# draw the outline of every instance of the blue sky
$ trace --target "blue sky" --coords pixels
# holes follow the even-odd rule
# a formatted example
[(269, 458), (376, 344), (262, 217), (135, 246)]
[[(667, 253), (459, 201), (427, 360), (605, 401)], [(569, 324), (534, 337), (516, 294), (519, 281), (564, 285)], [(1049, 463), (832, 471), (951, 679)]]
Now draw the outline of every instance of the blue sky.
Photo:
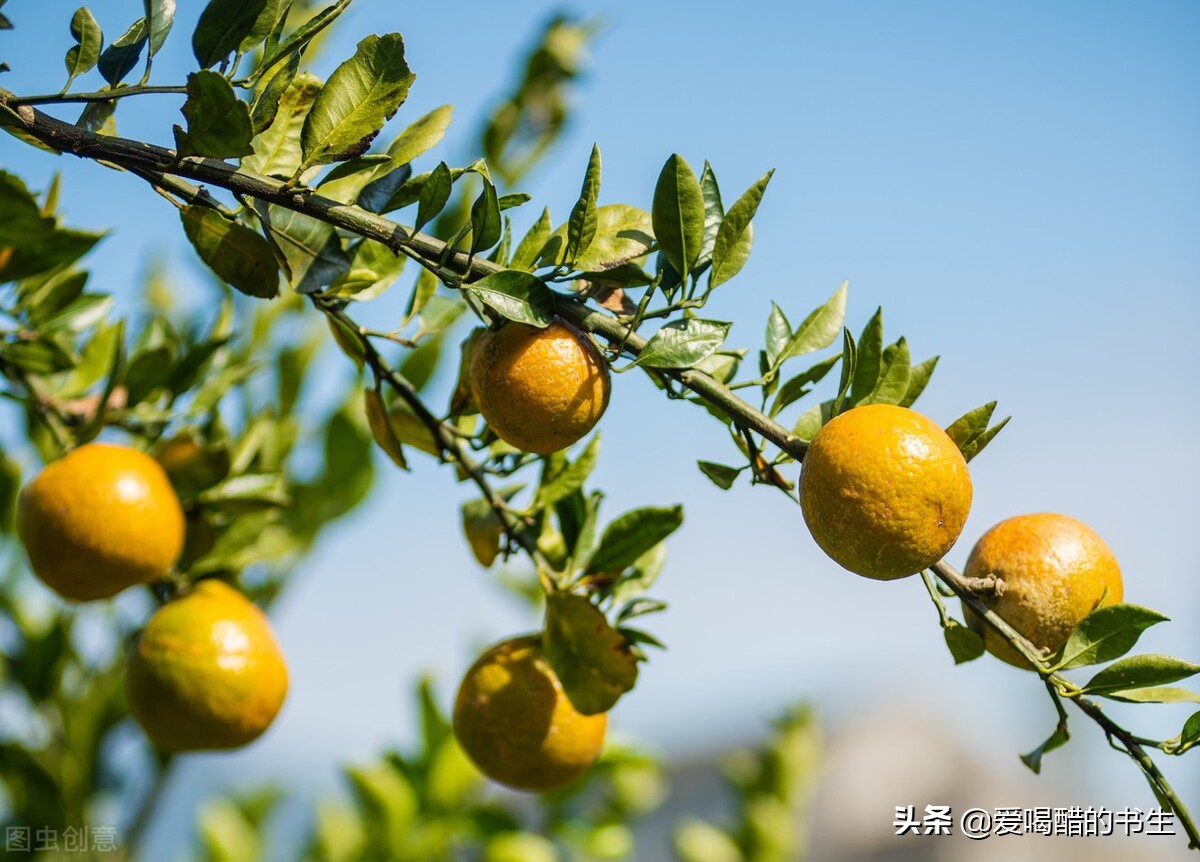
[[(579, 3), (565, 8), (604, 19), (569, 133), (525, 190), (563, 219), (575, 196), (592, 141), (600, 143), (605, 169), (601, 201), (647, 205), (665, 157), (678, 151), (696, 166), (711, 160), (728, 201), (770, 167), (778, 169), (756, 220), (755, 253), (741, 275), (717, 293), (706, 315), (735, 322), (730, 343), (756, 347), (773, 298), (796, 321), (849, 278), (853, 331), (883, 304), (888, 335), (906, 335), (916, 357), (943, 356), (921, 408), (942, 424), (993, 398), (1013, 422), (972, 466), (976, 494), (972, 516), (951, 560), (962, 563), (973, 539), (1004, 516), (1046, 510), (1072, 513), (1107, 537), (1125, 571), (1126, 599), (1163, 610), (1177, 619), (1144, 639), (1146, 651), (1200, 656), (1200, 534), (1196, 528), (1199, 343), (1193, 334), (1200, 299), (1200, 5), (1166, 1), (1149, 4), (1106, 2), (906, 2), (716, 4)], [(732, 460), (724, 432), (692, 407), (666, 401), (641, 377), (618, 377), (595, 481), (606, 489), (609, 516), (637, 505), (684, 502), (688, 513), (656, 592), (672, 606), (650, 626), (667, 644), (614, 715), (616, 727), (672, 755), (689, 756), (756, 738), (770, 716), (797, 699), (814, 698), (833, 728), (857, 715), (909, 705), (937, 717), (1000, 770), (1020, 771), (1015, 755), (1034, 746), (1053, 726), (1052, 711), (1032, 678), (990, 659), (953, 669), (919, 582), (872, 583), (841, 572), (812, 545), (795, 506), (761, 488), (721, 493), (695, 471), (695, 459)], [(359, 515), (327, 536), (278, 608), (278, 626), (293, 667), (293, 693), (277, 728), (245, 754), (197, 759), (192, 769), (201, 787), (275, 773), (316, 788), (335, 782), (335, 764), (413, 739), (407, 690), (420, 671), (435, 671), (446, 698), (476, 647), (534, 624), (472, 561), (458, 533), (457, 505), (468, 492), (431, 464), (419, 464), (410, 476), (389, 471)], [(518, 53), (557, 5), (534, 0), (497, 19), (495, 3), (407, 4), (357, 0), (316, 68), (324, 74), (369, 31), (403, 31), (418, 82), (395, 127), (442, 103), (454, 103), (458, 121), (437, 155), (453, 162), (469, 159), (478, 113), (506, 89)], [(198, 290), (197, 265), (164, 201), (130, 179), (66, 157), (57, 160), (4, 139), (0, 163), (38, 181), (62, 169), (64, 206), (72, 223), (118, 229), (93, 256), (97, 286), (124, 293), (123, 310), (150, 255), (165, 252), (186, 289)], [(67, 16), (15, 2), (6, 8), (19, 30), (0, 36), (0, 52), (13, 66), (3, 85), (17, 92), (61, 87)], [(1132, 768), (1079, 719), (1075, 742), (1046, 763), (1069, 777), (1070, 804), (1154, 804)], [(161, 97), (117, 114), (122, 133), (168, 143), (178, 101)], [(1149, 735), (1174, 736), (1189, 710), (1170, 706), (1114, 710)], [(156, 64), (160, 83), (181, 80), (191, 56), (182, 23)], [(142, 8), (129, 0), (97, 10), (107, 34), (119, 32)], [(1200, 783), (1169, 762), (1189, 801), (1200, 805)], [(398, 288), (379, 302), (384, 316), (405, 302)], [(330, 380), (342, 372), (330, 353)]]

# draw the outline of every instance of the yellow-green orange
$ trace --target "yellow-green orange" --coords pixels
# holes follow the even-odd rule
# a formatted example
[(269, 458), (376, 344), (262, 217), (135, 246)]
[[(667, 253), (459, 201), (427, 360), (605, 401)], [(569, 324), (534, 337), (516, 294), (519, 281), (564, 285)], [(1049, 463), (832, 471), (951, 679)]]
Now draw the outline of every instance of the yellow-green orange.
[(270, 726), (285, 698), (289, 681), (285, 661), (265, 616), (253, 603), (227, 584), (211, 579), (198, 582), (190, 593), (159, 608), (135, 640), (128, 659), (126, 683), (130, 711), (158, 750), (166, 752), (237, 748), (254, 740)]
[(599, 351), (589, 337), (557, 319), (544, 329), (512, 322), (481, 334), (473, 352), (469, 377), (475, 402), (488, 424), (499, 437), (516, 448), (538, 454), (547, 454), (566, 448), (586, 435), (601, 417), (609, 401), (611, 376)]
[(545, 658), (537, 636), (525, 636), (504, 641), (488, 649), (465, 674), (456, 699), (453, 717), (454, 731), (465, 752), (485, 775), (500, 783), (520, 790), (543, 791), (565, 785), (585, 771), (600, 754), (608, 722), (605, 714), (583, 715), (574, 708)]
[(870, 405), (853, 408), (829, 421), (817, 434), (804, 455), (800, 481), (800, 498), (805, 521), (820, 548), (847, 570), (872, 579), (888, 580), (912, 575), (940, 560), (958, 539), (970, 511), (972, 486), (966, 462), (956, 445), (936, 423), (911, 409), (890, 405)]
[[(980, 538), (970, 555), (964, 571), (965, 576), (983, 578), (993, 574), (1003, 584), (996, 595), (982, 597), (987, 605), (1035, 646), (1054, 654), (1064, 645), (1072, 629), (1093, 610), (1103, 604), (1119, 604), (1123, 598), (1123, 583), (1117, 559), (1102, 538), (1082, 522), (1066, 515), (1043, 513), (1012, 517), (997, 524)], [(983, 636), (986, 649), (998, 658), (1017, 667), (1030, 668), (1023, 656), (968, 608), (963, 609), (968, 624)]]
[(130, 586), (158, 579), (167, 573), (178, 559), (184, 543), (185, 523), (181, 505), (163, 469), (152, 457), (126, 446), (94, 443), (81, 446), (47, 466), (23, 489), (18, 502), (17, 526), (34, 574), (63, 597), (77, 602), (109, 597)]

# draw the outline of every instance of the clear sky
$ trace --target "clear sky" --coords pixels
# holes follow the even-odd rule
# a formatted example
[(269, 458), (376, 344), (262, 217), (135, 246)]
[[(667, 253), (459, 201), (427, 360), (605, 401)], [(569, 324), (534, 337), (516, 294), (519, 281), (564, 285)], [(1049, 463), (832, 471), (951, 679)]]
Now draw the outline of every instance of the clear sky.
[[(741, 276), (718, 292), (706, 315), (735, 322), (730, 344), (758, 347), (772, 298), (796, 321), (849, 278), (853, 331), (883, 304), (888, 335), (906, 335), (917, 360), (938, 352), (943, 360), (920, 406), (942, 424), (991, 399), (1014, 421), (973, 465), (975, 509), (952, 559), (961, 564), (975, 537), (1004, 516), (1044, 510), (1072, 513), (1105, 535), (1123, 565), (1127, 600), (1164, 610), (1176, 620), (1145, 637), (1145, 650), (1200, 658), (1200, 535), (1196, 319), (1200, 310), (1200, 5), (1192, 2), (803, 2), (790, 3), (578, 3), (567, 8), (604, 19), (570, 131), (527, 190), (563, 219), (574, 199), (592, 141), (604, 151), (602, 202), (648, 203), (665, 157), (678, 151), (698, 168), (709, 158), (729, 201), (769, 167), (778, 169), (757, 218), (754, 254)], [(1053, 712), (1033, 678), (989, 659), (953, 669), (920, 582), (873, 583), (842, 572), (814, 547), (795, 507), (765, 488), (721, 493), (695, 470), (695, 459), (733, 460), (725, 433), (696, 409), (662, 399), (643, 377), (617, 378), (596, 479), (611, 516), (636, 505), (685, 502), (687, 514), (656, 592), (672, 607), (648, 624), (667, 644), (614, 714), (617, 728), (675, 756), (693, 756), (758, 737), (769, 717), (800, 697), (817, 700), (830, 726), (903, 705), (945, 720), (948, 732), (1005, 771), (1052, 729)], [(420, 671), (434, 671), (446, 699), (477, 646), (535, 624), (472, 560), (458, 533), (457, 505), (469, 492), (430, 463), (407, 475), (388, 470), (357, 517), (328, 534), (278, 608), (278, 627), (293, 670), (293, 693), (277, 728), (245, 754), (197, 759), (192, 767), (198, 788), (272, 774), (317, 788), (335, 782), (335, 765), (414, 738), (407, 689)], [(444, 102), (456, 104), (458, 121), (438, 156), (469, 159), (479, 110), (506, 89), (516, 58), (556, 3), (445, 5), (357, 0), (317, 67), (324, 74), (368, 31), (401, 30), (418, 79), (395, 127)], [(0, 164), (39, 180), (62, 168), (65, 206), (72, 224), (118, 229), (92, 257), (98, 286), (119, 291), (137, 280), (151, 254), (166, 252), (181, 282), (197, 289), (197, 266), (166, 203), (128, 177), (2, 140)], [(0, 35), (0, 51), (13, 67), (2, 83), (17, 92), (57, 90), (70, 37), (57, 3), (8, 5), (18, 31)], [(1047, 759), (1047, 772), (1075, 770), (1066, 804), (1154, 804), (1134, 770), (1080, 717), (1071, 747)], [(122, 133), (168, 143), (178, 101), (164, 98), (117, 114)], [(1188, 709), (1168, 706), (1114, 709), (1148, 735), (1176, 735)], [(182, 19), (155, 68), (160, 83), (181, 80), (191, 56)], [(141, 3), (127, 0), (94, 10), (110, 35), (140, 13)], [(1200, 806), (1200, 783), (1169, 762), (1189, 802)], [(397, 288), (380, 307), (399, 310), (405, 298)], [(325, 360), (331, 380), (343, 372), (332, 352)]]

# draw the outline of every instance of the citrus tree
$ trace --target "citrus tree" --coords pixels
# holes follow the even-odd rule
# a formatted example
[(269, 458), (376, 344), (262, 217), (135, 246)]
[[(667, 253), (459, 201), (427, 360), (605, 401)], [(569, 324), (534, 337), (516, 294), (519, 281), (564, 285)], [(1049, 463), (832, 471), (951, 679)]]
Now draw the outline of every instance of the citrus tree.
[[(1174, 739), (1149, 739), (1116, 723), (1100, 702), (1200, 701), (1174, 684), (1200, 667), (1165, 655), (1125, 655), (1163, 614), (1124, 602), (1120, 569), (1103, 539), (1067, 515), (1022, 515), (1003, 521), (978, 541), (962, 574), (943, 559), (959, 538), (973, 501), (969, 465), (1003, 427), (989, 402), (943, 428), (914, 409), (938, 358), (914, 362), (905, 339), (885, 340), (881, 310), (851, 334), (845, 284), (802, 317), (773, 304), (761, 345), (728, 344), (730, 324), (704, 316), (708, 299), (743, 269), (770, 171), (735, 198), (723, 197), (714, 169), (671, 155), (639, 205), (601, 202), (601, 149), (588, 156), (577, 201), (562, 221), (515, 189), (561, 131), (587, 25), (553, 20), (525, 64), (518, 88), (486, 121), (478, 160), (456, 168), (432, 154), (451, 122), (448, 106), (414, 118), (400, 113), (414, 80), (400, 33), (367, 34), (324, 81), (305, 65), (351, 0), (320, 6), (277, 0), (210, 0), (190, 35), (195, 68), (182, 82), (153, 82), (153, 59), (173, 30), (175, 2), (148, 0), (127, 31), (107, 40), (87, 7), (62, 22), (72, 37), (62, 89), (41, 96), (0, 90), (0, 124), (11, 141), (88, 160), (158, 192), (220, 287), (211, 311), (197, 318), (177, 311), (161, 278), (151, 278), (141, 319), (117, 321), (81, 265), (101, 234), (64, 225), (56, 213), (57, 184), (36, 191), (12, 173), (0, 173), (0, 374), (25, 431), (4, 437), (0, 524), (6, 532), (4, 687), (24, 705), (28, 721), (1, 742), (11, 826), (39, 830), (82, 824), (112, 795), (127, 803), (124, 852), (133, 852), (157, 793), (129, 802), (130, 780), (146, 770), (162, 781), (186, 752), (241, 747), (267, 731), (287, 694), (287, 666), (264, 613), (320, 533), (363, 499), (377, 471), (404, 472), (413, 458), (432, 458), (475, 491), (460, 513), (464, 535), (480, 565), (521, 558), (535, 576), (522, 587), (542, 613), (541, 629), (494, 644), (466, 671), (449, 715), (422, 684), (422, 747), (348, 772), (357, 804), (315, 812), (311, 859), (554, 858), (562, 846), (583, 858), (619, 858), (632, 850), (628, 822), (661, 801), (660, 767), (640, 752), (605, 746), (607, 715), (660, 645), (648, 627), (665, 606), (648, 595), (665, 564), (664, 540), (682, 524), (683, 509), (649, 504), (612, 517), (589, 481), (600, 451), (593, 429), (623, 373), (643, 374), (680, 407), (679, 422), (717, 422), (728, 431), (728, 452), (697, 466), (721, 490), (741, 481), (769, 487), (797, 505), (817, 544), (841, 567), (865, 578), (923, 580), (956, 663), (991, 654), (1031, 672), (1051, 698), (1060, 720), (1047, 741), (1023, 758), (1031, 770), (1068, 739), (1068, 704), (1096, 723), (1200, 847), (1200, 832), (1152, 755), (1182, 755), (1200, 739), (1200, 713)], [(810, 790), (819, 732), (801, 709), (782, 718), (775, 739), (734, 771), (739, 820), (722, 826), (690, 821), (676, 835), (683, 860), (788, 859), (798, 852), (791, 812)], [(275, 797), (246, 793), (207, 808), (200, 826), (210, 858), (249, 859), (266, 852), (257, 833)], [(358, 384), (325, 416), (299, 409), (315, 352), (329, 340), (357, 371)], [(183, 115), (153, 143), (120, 136), (117, 123), (125, 99), (179, 96)], [(409, 292), (405, 315), (381, 330), (360, 323), (371, 301), (387, 290)], [(481, 777), (541, 796), (533, 810), (478, 793)], [(458, 368), (450, 403), (432, 404), (424, 387), (440, 364)], [(144, 762), (112, 757), (112, 738), (139, 725)], [(80, 627), (101, 625), (106, 649), (82, 649)], [(836, 379), (835, 397), (810, 404), (815, 386)], [(476, 326), (452, 345), (450, 325), (469, 317)], [(965, 622), (952, 618), (943, 599), (960, 598)], [(1103, 663), (1086, 681), (1067, 672)]]

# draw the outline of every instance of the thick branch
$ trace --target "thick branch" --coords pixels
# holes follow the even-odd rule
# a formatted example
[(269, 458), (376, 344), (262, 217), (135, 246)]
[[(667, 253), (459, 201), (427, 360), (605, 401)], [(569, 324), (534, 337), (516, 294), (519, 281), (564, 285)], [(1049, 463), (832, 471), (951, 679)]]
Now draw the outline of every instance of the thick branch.
[[(445, 266), (470, 282), (503, 269), (497, 264), (456, 250), (448, 255), (445, 243), (366, 210), (289, 186), (286, 182), (251, 173), (215, 159), (192, 157), (178, 159), (172, 150), (119, 137), (100, 135), (58, 120), (19, 101), (9, 92), (0, 88), (0, 105), (10, 106), (9, 123), (19, 118), (22, 130), (57, 151), (121, 166), (142, 175), (174, 174), (297, 211), (361, 236), (378, 241), (397, 251), (401, 247), (431, 262), (446, 257)], [(736, 396), (729, 388), (703, 372), (691, 370), (661, 372), (727, 413), (738, 425), (758, 432), (792, 457), (802, 459), (806, 442)], [(626, 353), (635, 357), (647, 342), (610, 315), (586, 307), (571, 298), (556, 295), (559, 314), (579, 326), (616, 343), (624, 343)]]

